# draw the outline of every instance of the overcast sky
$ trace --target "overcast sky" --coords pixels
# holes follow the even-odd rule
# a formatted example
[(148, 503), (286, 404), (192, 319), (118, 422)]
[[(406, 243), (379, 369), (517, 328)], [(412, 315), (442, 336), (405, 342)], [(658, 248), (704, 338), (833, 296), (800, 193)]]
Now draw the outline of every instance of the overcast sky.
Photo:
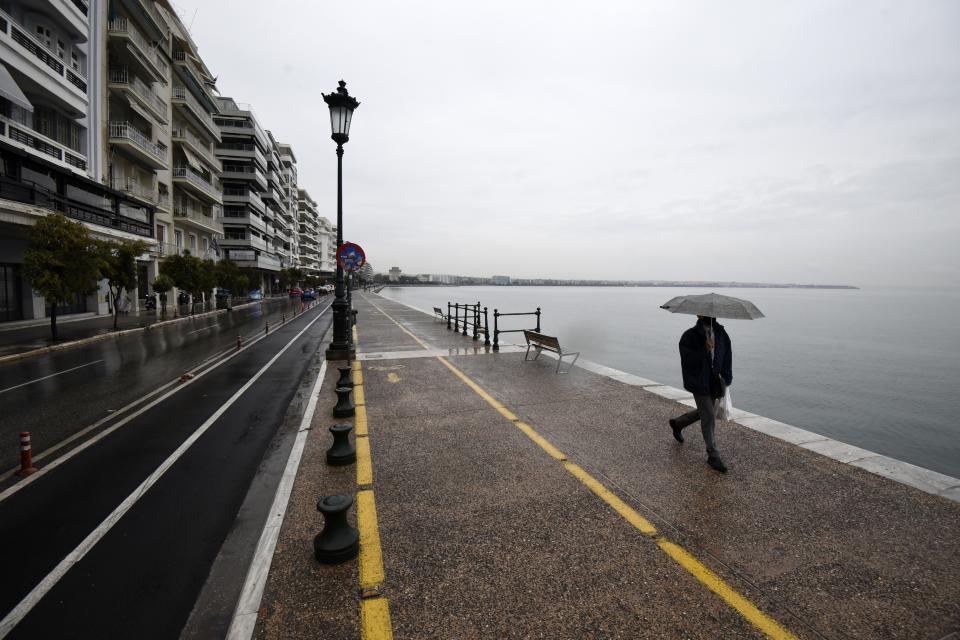
[(331, 221), (336, 220), (336, 158), (323, 97), (342, 77), (360, 101), (344, 156), (344, 237), (362, 245), (377, 272), (399, 265), (403, 272), (525, 277), (813, 282), (870, 286), (923, 284), (956, 287), (960, 281), (960, 7), (955, 0), (903, 2), (620, 2), (438, 1), (370, 2), (179, 0), (177, 5), (222, 93), (252, 105), (263, 126), (295, 148), (301, 182)]

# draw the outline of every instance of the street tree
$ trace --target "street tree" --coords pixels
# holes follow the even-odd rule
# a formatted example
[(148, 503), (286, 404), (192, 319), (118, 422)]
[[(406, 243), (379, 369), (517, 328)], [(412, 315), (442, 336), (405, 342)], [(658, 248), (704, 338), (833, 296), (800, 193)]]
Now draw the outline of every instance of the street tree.
[(24, 255), (24, 274), (33, 289), (45, 298), (50, 305), (51, 332), (53, 340), (57, 340), (57, 307), (79, 295), (88, 295), (96, 291), (100, 272), (98, 256), (87, 228), (81, 223), (72, 221), (60, 214), (50, 214), (36, 222), (29, 234), (28, 245)]
[(187, 292), (192, 296), (191, 313), (195, 310), (196, 301), (202, 298), (203, 294), (212, 290), (216, 286), (215, 265), (214, 260), (203, 260), (192, 255), (186, 254), (181, 256), (177, 255), (172, 255), (164, 259), (160, 265), (160, 271), (171, 278), (177, 287)]
[(228, 308), (232, 308), (232, 298), (238, 291), (247, 289), (249, 286), (249, 277), (235, 262), (225, 259), (217, 263), (215, 267), (215, 274), (216, 286), (228, 290)]
[(114, 319), (113, 328), (117, 329), (119, 312), (121, 307), (121, 302), (126, 294), (137, 286), (137, 278), (136, 259), (147, 251), (147, 244), (141, 240), (130, 241), (94, 240), (94, 245), (99, 262), (100, 278), (106, 279), (110, 294)]
[(175, 285), (174, 281), (168, 275), (161, 273), (153, 280), (152, 288), (155, 293), (159, 294), (162, 307), (162, 317), (166, 315), (167, 292), (169, 292)]

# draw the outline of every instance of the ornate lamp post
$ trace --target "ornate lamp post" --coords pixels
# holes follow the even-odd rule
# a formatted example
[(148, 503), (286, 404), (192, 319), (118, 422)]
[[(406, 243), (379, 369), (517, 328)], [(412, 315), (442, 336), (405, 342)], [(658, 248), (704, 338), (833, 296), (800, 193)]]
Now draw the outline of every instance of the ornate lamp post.
[[(337, 144), (338, 169), (337, 184), (337, 246), (343, 245), (342, 197), (342, 166), (343, 146), (349, 139), (349, 132), (353, 111), (359, 106), (359, 102), (347, 92), (345, 81), (340, 80), (337, 92), (322, 96), (330, 110), (332, 138)], [(350, 304), (346, 297), (345, 289), (344, 272), (338, 260), (336, 268), (335, 299), (332, 305), (333, 311), (333, 339), (326, 352), (326, 360), (340, 360), (352, 358), (354, 353), (348, 318)]]

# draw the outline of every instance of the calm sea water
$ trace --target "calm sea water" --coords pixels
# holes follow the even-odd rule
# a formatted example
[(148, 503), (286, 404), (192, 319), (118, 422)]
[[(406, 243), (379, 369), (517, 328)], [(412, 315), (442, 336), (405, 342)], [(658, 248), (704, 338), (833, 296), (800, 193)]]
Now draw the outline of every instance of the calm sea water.
[[(960, 473), (960, 291), (893, 289), (832, 290), (798, 289), (723, 289), (718, 292), (753, 301), (768, 317), (754, 321), (722, 320), (731, 337), (734, 357), (732, 397), (737, 407), (955, 477)], [(492, 311), (517, 312), (542, 308), (542, 332), (559, 337), (562, 345), (590, 360), (672, 386), (682, 387), (677, 344), (682, 331), (695, 323), (695, 317), (668, 313), (658, 306), (676, 295), (708, 290), (670, 288), (546, 287), (385, 287), (382, 295), (425, 310), (451, 302), (480, 303)], [(532, 328), (532, 324), (514, 318), (507, 328)], [(507, 341), (523, 342), (512, 334)]]

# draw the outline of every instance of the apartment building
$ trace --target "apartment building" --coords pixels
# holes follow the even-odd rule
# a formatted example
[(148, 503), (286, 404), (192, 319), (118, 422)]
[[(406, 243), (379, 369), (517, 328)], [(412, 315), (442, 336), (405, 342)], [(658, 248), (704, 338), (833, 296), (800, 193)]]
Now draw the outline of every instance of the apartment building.
[(281, 209), (281, 215), (277, 223), (277, 234), (275, 238), (275, 248), (285, 268), (295, 267), (299, 265), (299, 205), (297, 161), (290, 144), (278, 143), (278, 147), (281, 164), (280, 173), (283, 198)]
[(318, 216), (318, 230), (317, 234), (319, 247), (319, 253), (318, 257), (320, 274), (323, 276), (331, 276), (335, 275), (336, 265), (336, 252), (337, 246), (336, 241), (337, 231), (336, 226), (331, 223), (326, 217)]
[[(227, 97), (219, 97), (218, 101), (219, 115), (214, 119), (220, 130), (221, 140), (216, 149), (216, 155), (222, 164), (224, 238), (222, 242), (227, 257), (242, 266), (254, 268), (260, 276), (260, 286), (266, 291), (276, 292), (279, 271), (284, 265), (277, 251), (276, 224), (281, 215), (281, 205), (279, 176), (281, 165), (280, 155), (272, 140), (261, 126), (250, 106)], [(277, 173), (276, 189), (267, 181), (272, 166)]]
[(305, 189), (298, 187), (298, 226), (299, 248), (299, 266), (307, 275), (320, 275), (320, 260), (319, 215), (316, 203)]
[[(35, 294), (21, 273), (29, 228), (41, 217), (55, 212), (82, 222), (98, 238), (153, 240), (155, 205), (104, 180), (106, 138), (109, 133), (98, 124), (106, 119), (106, 9), (104, 3), (79, 0), (5, 0), (0, 3), (0, 322), (45, 318), (51, 314), (45, 300)], [(57, 309), (59, 314), (90, 312), (107, 313), (105, 285), (97, 293), (67, 302)], [(115, 138), (122, 144), (137, 144), (129, 129), (117, 129)], [(162, 151), (147, 146), (158, 156)]]

